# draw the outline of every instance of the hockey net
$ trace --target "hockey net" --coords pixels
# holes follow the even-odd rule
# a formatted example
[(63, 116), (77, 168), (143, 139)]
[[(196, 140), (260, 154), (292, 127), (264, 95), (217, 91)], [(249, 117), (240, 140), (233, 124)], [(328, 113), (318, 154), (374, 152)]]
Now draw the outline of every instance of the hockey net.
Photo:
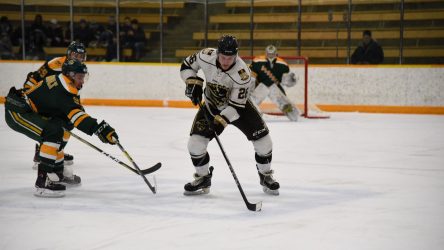
[[(319, 119), (323, 119), (331, 117), (319, 108), (316, 104), (310, 102), (310, 93), (311, 95), (308, 73), (309, 66), (309, 62), (307, 57), (299, 56), (281, 56), (288, 64), (290, 68), (290, 71), (295, 73), (297, 79), (297, 84), (292, 87), (284, 87), (288, 98), (292, 101), (299, 110), (301, 115), (306, 118)], [(261, 111), (267, 114), (272, 115), (284, 115), (277, 107), (274, 103), (273, 103), (267, 98), (260, 104)], [(247, 64), (251, 64), (254, 57), (250, 56), (242, 56), (242, 58)]]

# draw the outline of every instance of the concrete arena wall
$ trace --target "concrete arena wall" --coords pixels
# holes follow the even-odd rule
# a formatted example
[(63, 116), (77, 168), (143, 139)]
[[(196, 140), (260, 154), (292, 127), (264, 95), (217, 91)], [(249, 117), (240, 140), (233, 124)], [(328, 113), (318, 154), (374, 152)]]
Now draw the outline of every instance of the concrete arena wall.
[[(384, 107), (391, 106), (432, 108), (444, 110), (444, 66), (417, 66), (413, 65), (401, 66), (394, 65), (384, 66), (338, 66), (312, 65), (309, 69), (309, 93), (310, 103), (326, 107), (330, 111), (350, 111), (347, 109), (341, 110), (341, 107), (350, 106), (369, 106)], [(88, 66), (90, 77), (81, 92), (81, 96), (85, 103), (96, 104), (112, 105), (113, 101), (120, 100), (122, 105), (151, 106), (160, 106), (170, 106), (174, 102), (190, 107), (188, 100), (184, 95), (184, 85), (179, 75), (180, 64), (120, 63), (97, 63), (89, 62)], [(21, 87), (27, 73), (37, 69), (43, 62), (0, 61), (0, 96), (5, 96), (11, 86)], [(287, 90), (288, 97), (298, 103), (302, 101), (303, 85), (301, 80), (296, 86)], [(134, 100), (144, 101), (150, 100), (155, 102), (130, 102)], [(104, 99), (111, 101), (106, 103)], [(300, 70), (292, 67), (296, 71)]]

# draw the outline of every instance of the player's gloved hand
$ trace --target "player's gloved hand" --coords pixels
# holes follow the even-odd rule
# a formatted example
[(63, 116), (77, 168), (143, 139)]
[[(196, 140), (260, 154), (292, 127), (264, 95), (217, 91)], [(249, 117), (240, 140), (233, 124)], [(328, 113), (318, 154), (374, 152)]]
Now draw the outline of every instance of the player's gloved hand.
[(185, 95), (190, 98), (193, 104), (193, 105), (197, 105), (200, 101), (202, 99), (203, 89), (203, 84), (204, 80), (198, 76), (194, 77), (190, 77), (185, 80), (186, 86)]
[(93, 134), (96, 134), (102, 142), (112, 144), (112, 145), (116, 144), (117, 141), (113, 138), (118, 139), (118, 136), (114, 129), (109, 124), (104, 121), (102, 121), (97, 127), (97, 129), (95, 133)]
[(217, 135), (220, 135), (223, 131), (225, 127), (229, 124), (229, 121), (225, 116), (221, 115), (216, 115), (214, 118), (213, 125), (214, 123), (214, 130)]

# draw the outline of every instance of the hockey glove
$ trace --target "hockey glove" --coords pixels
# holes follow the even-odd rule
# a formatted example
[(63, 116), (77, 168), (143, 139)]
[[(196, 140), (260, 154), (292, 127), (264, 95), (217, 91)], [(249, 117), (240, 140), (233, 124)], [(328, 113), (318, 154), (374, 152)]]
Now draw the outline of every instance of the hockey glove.
[(282, 76), (282, 80), (281, 84), (288, 87), (291, 87), (295, 86), (298, 80), (298, 79), (294, 73), (295, 72), (291, 72), (287, 73)]
[(113, 138), (118, 139), (118, 136), (115, 131), (109, 124), (104, 121), (102, 121), (98, 126), (96, 132), (93, 134), (96, 134), (102, 142), (112, 144), (112, 145), (116, 144), (116, 142)]
[(216, 115), (214, 118), (213, 125), (214, 123), (214, 130), (217, 135), (220, 135), (223, 131), (225, 127), (229, 124), (229, 121), (225, 116), (221, 115)]
[(200, 101), (202, 99), (203, 89), (203, 84), (204, 80), (198, 76), (194, 77), (190, 77), (185, 80), (186, 86), (185, 95), (190, 98), (193, 104), (193, 105), (197, 105)]

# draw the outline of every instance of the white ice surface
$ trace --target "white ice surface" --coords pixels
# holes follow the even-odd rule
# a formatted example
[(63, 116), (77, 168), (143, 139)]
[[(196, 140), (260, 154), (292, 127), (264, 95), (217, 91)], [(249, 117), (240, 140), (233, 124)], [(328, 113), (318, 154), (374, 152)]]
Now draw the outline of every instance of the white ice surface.
[[(280, 196), (275, 197), (264, 194), (259, 186), (252, 146), (235, 127), (228, 127), (221, 137), (222, 143), (250, 202), (264, 201), (262, 212), (252, 212), (247, 210), (225, 161), (215, 141), (210, 142), (211, 163), (215, 168), (211, 193), (206, 196), (193, 197), (183, 196), (183, 185), (192, 179), (193, 169), (187, 150), (188, 133), (196, 110), (190, 109), (101, 107), (86, 107), (88, 113), (94, 117), (108, 121), (118, 132), (122, 144), (142, 168), (161, 161), (164, 166), (157, 172), (158, 194), (153, 195), (141, 178), (72, 137), (65, 151), (75, 156), (74, 171), (82, 177), (82, 186), (68, 189), (64, 198), (48, 199), (33, 196), (36, 171), (31, 169), (35, 142), (11, 130), (4, 121), (4, 106), (0, 105), (0, 141), (0, 249), (270, 249), (338, 249), (437, 250), (444, 249), (444, 116), (335, 113), (327, 120), (302, 120), (297, 123), (288, 122), (284, 117), (266, 117), (274, 144), (273, 165), (275, 176), (281, 184)], [(126, 160), (117, 147), (103, 144), (98, 139), (73, 130), (79, 135), (122, 160)]]

